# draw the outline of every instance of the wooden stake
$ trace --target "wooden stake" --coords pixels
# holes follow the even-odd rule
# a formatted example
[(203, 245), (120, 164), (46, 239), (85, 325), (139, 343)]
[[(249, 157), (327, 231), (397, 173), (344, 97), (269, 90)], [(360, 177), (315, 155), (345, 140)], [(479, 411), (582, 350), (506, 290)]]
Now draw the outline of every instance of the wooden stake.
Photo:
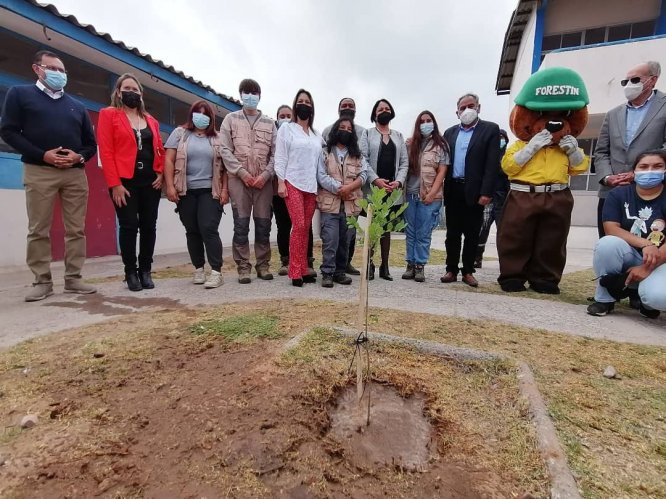
[[(365, 229), (363, 248), (361, 274), (361, 278), (359, 290), (359, 319), (358, 324), (360, 332), (367, 332), (366, 330), (368, 307), (368, 284), (367, 275), (368, 271), (370, 228), (372, 220), (372, 207), (368, 205), (367, 212), (367, 223)], [(360, 404), (363, 392), (363, 371), (360, 344), (357, 344), (357, 400)]]

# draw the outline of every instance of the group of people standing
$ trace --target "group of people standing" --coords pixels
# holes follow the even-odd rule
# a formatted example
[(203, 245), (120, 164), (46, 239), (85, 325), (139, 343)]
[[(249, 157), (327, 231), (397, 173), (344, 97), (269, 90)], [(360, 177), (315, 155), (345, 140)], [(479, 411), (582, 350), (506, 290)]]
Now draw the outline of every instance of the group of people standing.
[[(368, 130), (355, 123), (356, 104), (352, 98), (343, 98), (338, 105), (339, 119), (320, 133), (314, 129), (315, 107), (313, 96), (304, 88), (297, 91), (292, 104), (280, 106), (275, 120), (258, 110), (262, 90), (256, 80), (244, 79), (238, 88), (243, 109), (227, 114), (219, 127), (212, 106), (202, 99), (192, 104), (186, 120), (162, 143), (158, 122), (145, 110), (142, 85), (130, 72), (120, 76), (113, 89), (110, 106), (100, 111), (96, 137), (85, 107), (63, 91), (68, 77), (62, 60), (53, 52), (39, 51), (32, 62), (37, 84), (12, 87), (6, 96), (0, 128), (2, 138), (22, 154), (29, 228), (26, 260), (35, 277), (25, 301), (39, 301), (52, 294), (50, 230), (54, 201), (61, 200), (65, 233), (65, 293), (95, 293), (95, 288), (82, 280), (81, 269), (85, 259), (85, 217), (89, 191), (83, 167), (99, 148), (99, 157), (119, 223), (119, 244), (128, 288), (134, 292), (155, 287), (151, 274), (159, 203), (163, 192), (175, 205), (185, 231), (188, 251), (194, 268), (193, 283), (212, 289), (222, 285), (222, 244), (218, 230), (225, 205), (230, 202), (233, 215), (232, 251), (240, 284), (252, 283), (249, 240), (250, 220), (254, 225), (255, 273), (259, 280), (272, 280), (270, 233), (275, 214), (281, 275), (288, 275), (295, 287), (314, 281), (312, 222), (316, 207), (321, 213), (322, 262), (320, 267), (322, 287), (351, 283), (350, 275), (361, 274), (351, 263), (357, 236), (346, 220), (361, 213), (361, 202), (373, 185), (387, 192), (401, 190), (396, 206), (406, 201), (406, 268), (401, 278), (424, 282), (432, 234), (444, 204), (447, 223), (445, 284), (460, 279), (471, 287), (479, 286), (474, 274), (481, 262), (490, 224), (500, 220), (510, 181), (499, 165), (509, 138), (496, 124), (479, 119), (480, 98), (469, 92), (458, 99), (455, 110), (460, 122), (441, 132), (432, 111), (419, 112), (409, 138), (391, 127), (396, 111), (387, 99), (379, 99), (372, 108)], [(625, 297), (647, 317), (656, 317), (666, 306), (663, 279), (665, 257), (666, 195), (664, 189), (666, 118), (666, 96), (654, 88), (661, 72), (658, 62), (648, 62), (632, 68), (622, 82), (628, 102), (610, 111), (604, 120), (594, 157), (600, 183), (599, 222), (600, 240), (595, 251), (594, 266), (600, 280), (588, 313), (601, 316), (612, 311), (614, 302)], [(379, 278), (393, 280), (389, 270), (391, 234), (386, 232), (379, 243)], [(376, 276), (372, 258), (367, 275)]]

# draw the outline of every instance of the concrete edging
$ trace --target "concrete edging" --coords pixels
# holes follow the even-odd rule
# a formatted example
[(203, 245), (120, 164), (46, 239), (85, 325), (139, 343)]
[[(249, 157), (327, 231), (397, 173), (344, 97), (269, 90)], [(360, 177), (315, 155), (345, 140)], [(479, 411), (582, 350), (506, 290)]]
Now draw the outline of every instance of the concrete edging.
[[(484, 351), (459, 347), (423, 340), (369, 332), (367, 337), (372, 340), (412, 347), (421, 352), (461, 360), (489, 361), (494, 360), (509, 360), (517, 364), (518, 370), (519, 392), (528, 404), (532, 421), (536, 430), (538, 448), (545, 463), (550, 482), (550, 498), (555, 499), (579, 499), (581, 496), (573, 474), (568, 465), (565, 453), (560, 443), (554, 426), (549, 416), (547, 408), (539, 391), (532, 371), (526, 363), (506, 356)], [(300, 333), (289, 340), (283, 347), (283, 352), (297, 347), (302, 339), (311, 330)], [(346, 328), (332, 327), (333, 330), (345, 336), (354, 338), (358, 335), (358, 331)]]

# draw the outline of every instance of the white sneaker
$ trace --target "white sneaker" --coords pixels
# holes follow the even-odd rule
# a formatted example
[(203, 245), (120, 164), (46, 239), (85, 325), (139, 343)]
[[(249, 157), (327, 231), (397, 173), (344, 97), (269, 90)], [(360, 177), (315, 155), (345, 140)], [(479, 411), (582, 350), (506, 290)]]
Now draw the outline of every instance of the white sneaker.
[(220, 272), (212, 270), (208, 278), (204, 284), (204, 288), (216, 288), (222, 285), (224, 281), (223, 282), (223, 277)]
[(197, 268), (194, 273), (193, 278), (193, 284), (197, 284), (198, 285), (206, 283), (206, 277), (204, 272), (204, 268), (203, 267), (201, 268)]

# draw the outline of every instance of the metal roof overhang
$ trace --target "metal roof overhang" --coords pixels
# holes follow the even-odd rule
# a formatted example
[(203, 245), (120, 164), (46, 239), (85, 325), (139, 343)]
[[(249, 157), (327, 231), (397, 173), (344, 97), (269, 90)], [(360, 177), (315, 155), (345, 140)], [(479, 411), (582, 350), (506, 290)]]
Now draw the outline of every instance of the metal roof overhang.
[(519, 51), (525, 28), (529, 20), (533, 10), (537, 3), (535, 0), (519, 0), (516, 8), (513, 13), (505, 35), (495, 88), (497, 95), (509, 94)]
[(0, 0), (0, 14), (3, 28), (52, 47), (56, 50), (96, 65), (118, 75), (130, 71), (138, 77), (142, 84), (157, 91), (185, 102), (190, 102), (193, 94), (218, 106), (221, 115), (240, 109), (240, 102), (219, 92), (152, 57), (113, 39), (109, 34), (97, 32), (93, 26), (80, 24), (74, 16), (62, 16), (53, 5), (43, 5), (31, 0)]

